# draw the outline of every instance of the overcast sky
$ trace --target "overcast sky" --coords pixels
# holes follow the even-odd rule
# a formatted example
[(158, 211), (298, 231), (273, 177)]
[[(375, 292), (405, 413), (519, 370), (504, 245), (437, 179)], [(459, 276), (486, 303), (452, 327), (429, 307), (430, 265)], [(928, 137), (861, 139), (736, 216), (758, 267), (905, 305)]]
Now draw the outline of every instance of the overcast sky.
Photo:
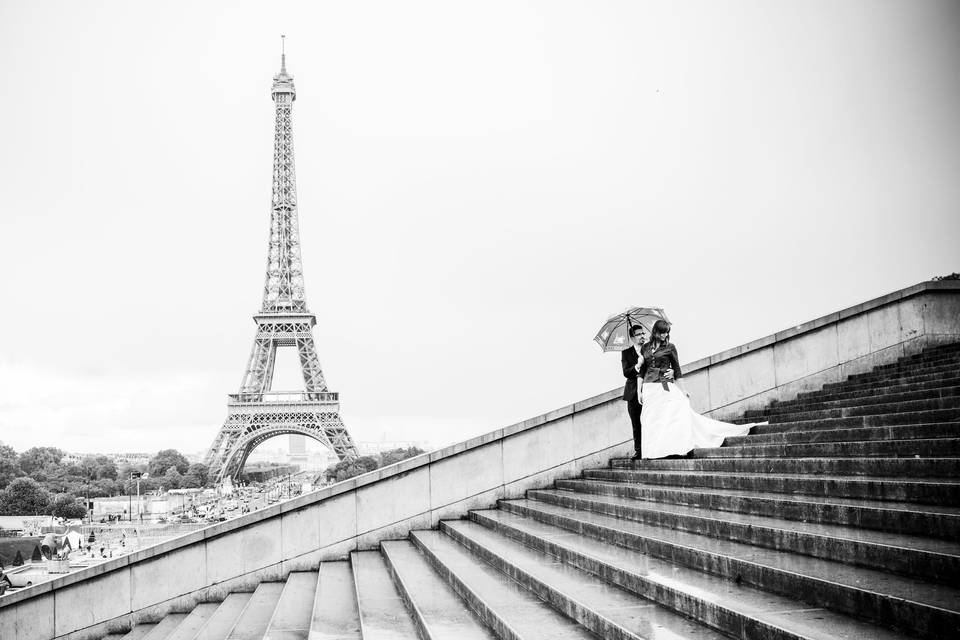
[[(273, 132), (272, 75), (278, 70), (281, 32), (297, 89), (294, 128), (307, 301), (319, 320), (314, 334), (328, 384), (341, 394), (343, 418), (356, 440), (459, 441), (620, 386), (618, 356), (601, 353), (591, 339), (606, 316), (632, 303), (665, 307), (682, 361), (687, 362), (960, 268), (960, 3), (944, 1), (542, 2), (23, 2), (0, 0), (0, 440), (17, 449), (50, 444), (72, 451), (200, 451), (208, 447), (226, 415), (226, 394), (237, 392), (254, 335), (266, 259)], [(293, 354), (282, 354), (275, 387), (294, 388), (299, 381)]]

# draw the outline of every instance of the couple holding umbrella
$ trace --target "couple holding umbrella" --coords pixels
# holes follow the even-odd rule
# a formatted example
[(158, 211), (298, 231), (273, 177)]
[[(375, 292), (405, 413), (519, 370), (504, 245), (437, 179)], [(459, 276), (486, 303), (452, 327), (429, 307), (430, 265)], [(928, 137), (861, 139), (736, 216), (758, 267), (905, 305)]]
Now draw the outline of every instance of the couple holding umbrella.
[(633, 429), (635, 452), (633, 459), (690, 457), (696, 448), (719, 447), (726, 437), (746, 435), (752, 425), (739, 425), (722, 422), (700, 415), (693, 410), (681, 380), (682, 375), (676, 347), (670, 339), (671, 324), (662, 308), (648, 307), (633, 307), (610, 317), (602, 326), (594, 339), (604, 352), (619, 351), (621, 355), (621, 368), (626, 381), (623, 398), (626, 402)]

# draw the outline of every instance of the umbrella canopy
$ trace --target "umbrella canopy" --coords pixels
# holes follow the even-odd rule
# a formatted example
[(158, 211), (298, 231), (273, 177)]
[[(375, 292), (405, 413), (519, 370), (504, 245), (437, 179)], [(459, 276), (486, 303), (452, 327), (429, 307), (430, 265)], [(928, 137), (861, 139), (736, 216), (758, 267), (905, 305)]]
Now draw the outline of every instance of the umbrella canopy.
[(668, 320), (662, 308), (646, 307), (631, 307), (624, 311), (616, 314), (607, 319), (594, 338), (604, 352), (621, 351), (630, 345), (629, 330), (630, 326), (639, 325), (643, 327), (647, 335), (651, 334), (654, 323), (658, 320)]

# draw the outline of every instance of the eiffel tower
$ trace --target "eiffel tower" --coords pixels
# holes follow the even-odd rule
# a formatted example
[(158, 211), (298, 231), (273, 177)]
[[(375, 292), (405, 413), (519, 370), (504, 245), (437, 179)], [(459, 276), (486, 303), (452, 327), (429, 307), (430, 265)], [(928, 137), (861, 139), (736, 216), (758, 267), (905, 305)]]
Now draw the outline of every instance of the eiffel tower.
[[(340, 417), (338, 393), (328, 390), (317, 355), (312, 332), (316, 319), (306, 306), (300, 248), (292, 130), (292, 108), (296, 95), (292, 76), (286, 72), (285, 51), (281, 54), (281, 70), (273, 79), (272, 98), (275, 103), (275, 129), (271, 220), (266, 277), (260, 313), (254, 315), (257, 332), (239, 393), (228, 395), (228, 415), (206, 455), (205, 462), (220, 481), (238, 476), (251, 452), (264, 441), (282, 434), (301, 434), (317, 441), (333, 450), (340, 459), (356, 457), (357, 450)], [(304, 392), (280, 392), (271, 390), (277, 347), (296, 347), (304, 381)]]

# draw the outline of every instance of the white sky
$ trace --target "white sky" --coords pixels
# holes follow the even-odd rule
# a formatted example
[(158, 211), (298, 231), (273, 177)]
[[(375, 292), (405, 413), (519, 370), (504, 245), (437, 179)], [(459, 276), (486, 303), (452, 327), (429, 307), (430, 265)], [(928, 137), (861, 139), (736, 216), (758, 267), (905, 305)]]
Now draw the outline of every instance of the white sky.
[[(682, 361), (687, 362), (932, 277), (960, 270), (960, 3), (943, 1), (542, 2), (22, 2), (0, 1), (0, 440), (19, 449), (50, 444), (74, 451), (200, 451), (209, 445), (226, 414), (226, 394), (237, 391), (253, 338), (266, 258), (273, 128), (271, 77), (279, 68), (279, 33), (287, 34), (288, 67), (298, 88), (294, 122), (307, 299), (319, 319), (315, 334), (326, 379), (341, 394), (344, 419), (356, 440), (458, 441), (616, 387), (621, 383), (617, 355), (601, 353), (591, 339), (605, 316), (630, 304), (663, 305), (671, 318)], [(279, 384), (293, 380), (297, 372), (278, 371)]]

